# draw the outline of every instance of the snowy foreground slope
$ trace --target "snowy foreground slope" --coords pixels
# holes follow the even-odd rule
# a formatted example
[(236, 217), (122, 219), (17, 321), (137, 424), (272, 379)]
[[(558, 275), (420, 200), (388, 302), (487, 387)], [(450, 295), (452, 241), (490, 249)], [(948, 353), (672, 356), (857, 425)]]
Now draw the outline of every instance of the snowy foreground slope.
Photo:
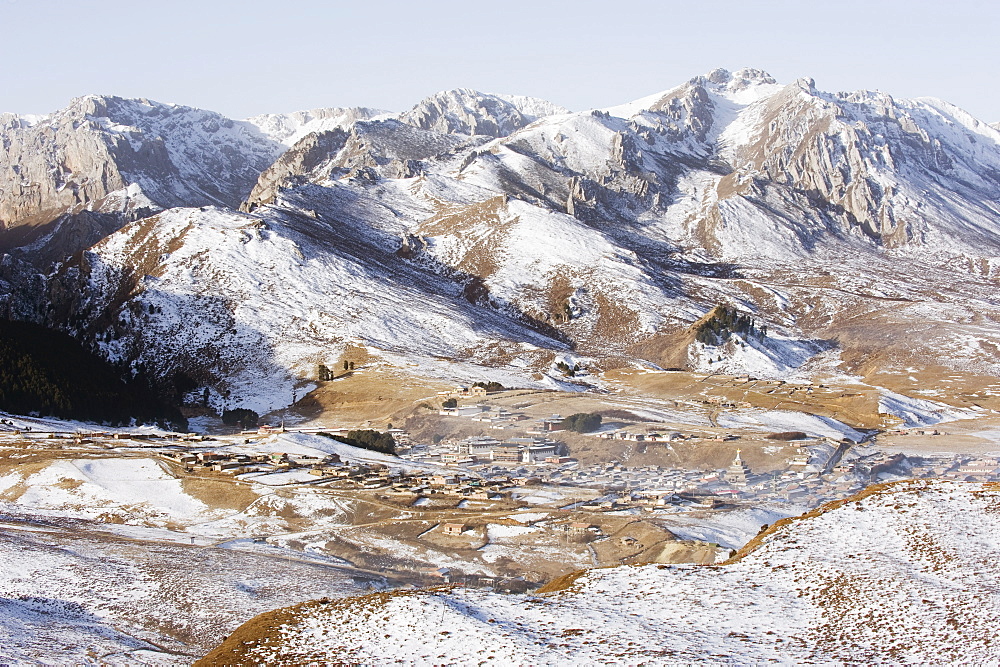
[(993, 663), (1000, 659), (1000, 564), (1000, 530), (995, 519), (1000, 503), (1000, 487), (967, 483), (907, 482), (872, 488), (846, 503), (793, 520), (766, 533), (758, 548), (736, 562), (721, 566), (640, 566), (588, 571), (558, 593), (514, 597), (458, 588), (378, 594), (350, 600), (311, 603), (259, 617), (236, 632), (203, 662), (284, 664), (327, 661), (434, 664), (660, 664), (696, 660), (746, 664), (769, 662), (864, 662)]
[[(248, 618), (274, 608), (326, 596), (343, 597), (386, 584), (383, 574), (356, 568), (347, 561), (315, 550), (287, 546), (307, 527), (307, 534), (351, 526), (352, 517), (362, 512), (359, 498), (334, 496), (314, 488), (280, 488), (291, 481), (316, 478), (305, 471), (249, 475), (234, 485), (231, 480), (178, 477), (163, 458), (120, 452), (96, 456), (84, 451), (68, 452), (66, 458), (33, 455), (31, 446), (0, 451), (0, 664), (186, 664), (211, 649)], [(256, 443), (250, 451), (319, 455), (336, 452), (343, 460), (405, 465), (400, 459), (356, 448), (315, 435), (281, 434)], [(80, 423), (14, 419), (17, 427), (72, 429)], [(268, 535), (282, 536), (278, 541), (266, 542)]]

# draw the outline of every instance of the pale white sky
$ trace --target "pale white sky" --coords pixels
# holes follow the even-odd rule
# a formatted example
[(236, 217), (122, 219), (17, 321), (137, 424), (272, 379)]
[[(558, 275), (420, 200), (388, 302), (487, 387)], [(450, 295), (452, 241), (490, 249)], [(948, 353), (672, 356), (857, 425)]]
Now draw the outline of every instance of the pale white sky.
[(879, 89), (899, 97), (935, 96), (948, 100), (987, 122), (1000, 121), (1000, 91), (995, 74), (1000, 58), (1000, 3), (963, 0), (730, 1), (564, 0), (439, 1), (235, 0), (0, 0), (0, 111), (43, 114), (65, 106), (71, 97), (92, 93), (148, 98), (216, 110), (232, 117), (331, 106), (369, 106), (401, 111), (435, 91), (461, 87), (542, 97), (574, 110), (615, 105), (659, 91), (716, 68), (759, 67), (784, 82), (811, 75), (821, 90)]

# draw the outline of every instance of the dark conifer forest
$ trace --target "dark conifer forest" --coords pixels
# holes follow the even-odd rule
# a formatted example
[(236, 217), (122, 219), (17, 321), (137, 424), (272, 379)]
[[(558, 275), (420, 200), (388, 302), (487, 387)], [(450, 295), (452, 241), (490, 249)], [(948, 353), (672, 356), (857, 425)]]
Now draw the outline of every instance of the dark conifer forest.
[(164, 404), (146, 387), (139, 382), (123, 380), (113, 366), (89, 352), (70, 336), (27, 322), (0, 321), (0, 410), (16, 414), (47, 416), (126, 426), (134, 420), (139, 423), (156, 423), (177, 428), (185, 427), (185, 421), (177, 409)]

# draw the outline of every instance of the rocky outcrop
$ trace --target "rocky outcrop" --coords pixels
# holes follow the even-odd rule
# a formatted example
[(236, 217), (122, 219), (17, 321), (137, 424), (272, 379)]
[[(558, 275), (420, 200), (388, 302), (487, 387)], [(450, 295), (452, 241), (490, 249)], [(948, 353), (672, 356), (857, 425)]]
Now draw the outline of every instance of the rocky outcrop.
[(935, 131), (938, 112), (904, 101), (900, 103), (884, 93), (863, 92), (833, 95), (817, 92), (811, 80), (801, 79), (760, 105), (752, 140), (735, 150), (730, 158), (735, 171), (721, 180), (718, 187), (720, 199), (751, 193), (751, 189), (786, 189), (785, 198), (798, 197), (803, 207), (821, 211), (847, 232), (854, 227), (882, 245), (895, 246), (922, 240), (923, 231), (937, 223), (931, 216), (906, 205), (906, 199), (918, 197), (921, 186), (912, 187), (915, 180), (953, 180), (955, 188), (969, 188), (990, 199), (1000, 195), (1000, 175), (992, 165), (975, 165), (961, 146), (952, 143), (963, 138)]
[[(667, 94), (650, 107), (651, 112), (662, 114), (683, 127), (685, 132), (692, 134), (698, 141), (704, 141), (713, 125), (714, 113), (714, 105), (706, 89), (697, 79)], [(679, 132), (674, 124), (675, 131)]]
[(423, 172), (423, 161), (453, 157), (455, 153), (483, 143), (485, 137), (473, 138), (463, 135), (451, 135), (419, 129), (395, 120), (356, 122), (346, 131), (340, 129), (306, 135), (261, 174), (247, 201), (241, 205), (241, 210), (251, 211), (274, 200), (281, 189), (308, 182), (317, 182), (324, 179), (359, 176), (368, 179), (388, 178), (393, 179), (413, 177)]
[(298, 177), (313, 173), (326, 161), (343, 149), (348, 137), (347, 133), (339, 129), (330, 131), (308, 134), (289, 149), (273, 164), (261, 174), (248, 199), (239, 207), (244, 211), (252, 211), (261, 205), (269, 204), (275, 199), (280, 189), (289, 185)]
[(122, 214), (123, 221), (135, 216), (131, 212), (178, 206), (222, 205), (235, 207), (247, 196), (260, 173), (284, 148), (248, 123), (234, 121), (214, 112), (141, 100), (91, 96), (75, 99), (70, 106), (41, 120), (6, 115), (0, 122), (0, 245), (9, 248), (29, 244), (51, 230), (53, 221), (65, 214), (77, 215), (84, 211)]
[[(15, 231), (20, 226), (32, 227), (47, 223), (72, 208), (100, 200), (113, 191), (126, 188), (127, 184), (114, 158), (115, 145), (110, 145), (101, 134), (98, 127), (85, 119), (88, 105), (82, 105), (83, 118), (68, 125), (44, 122), (36, 124), (6, 122), (3, 128), (3, 151), (0, 155), (0, 225), (6, 245), (20, 245), (31, 238), (28, 229)], [(147, 155), (153, 156), (156, 150), (151, 144), (146, 150)]]

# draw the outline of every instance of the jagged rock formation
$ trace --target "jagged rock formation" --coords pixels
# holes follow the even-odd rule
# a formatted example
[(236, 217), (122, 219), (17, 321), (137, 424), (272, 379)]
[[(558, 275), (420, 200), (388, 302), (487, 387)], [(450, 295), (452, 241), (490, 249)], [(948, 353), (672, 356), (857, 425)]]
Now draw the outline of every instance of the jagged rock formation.
[(423, 130), (391, 119), (387, 120), (355, 123), (346, 131), (336, 129), (332, 131), (308, 134), (300, 140), (260, 176), (247, 201), (241, 208), (250, 211), (263, 204), (272, 202), (279, 191), (296, 183), (320, 182), (328, 179), (361, 177), (369, 179), (387, 178), (394, 179), (413, 177), (422, 172), (422, 161), (445, 155), (479, 144), (484, 140), (460, 135), (444, 134)]
[(344, 130), (335, 129), (330, 131), (311, 132), (298, 141), (275, 162), (260, 175), (247, 200), (239, 207), (244, 211), (252, 211), (260, 205), (270, 203), (274, 200), (280, 190), (288, 187), (296, 177), (317, 172), (323, 164), (329, 160), (331, 155), (336, 155), (346, 144), (348, 135)]
[[(8, 115), (0, 118), (3, 149), (0, 153), (0, 250), (24, 246), (60, 228), (62, 222), (75, 230), (80, 239), (74, 244), (67, 243), (70, 232), (59, 232), (55, 244), (67, 255), (95, 242), (124, 222), (172, 206), (226, 205), (235, 207), (246, 197), (261, 171), (281, 153), (280, 145), (249, 123), (233, 121), (213, 112), (147, 101), (90, 95), (73, 101), (66, 109), (41, 119), (31, 119)], [(105, 224), (93, 224), (93, 213), (117, 214), (104, 220)]]

